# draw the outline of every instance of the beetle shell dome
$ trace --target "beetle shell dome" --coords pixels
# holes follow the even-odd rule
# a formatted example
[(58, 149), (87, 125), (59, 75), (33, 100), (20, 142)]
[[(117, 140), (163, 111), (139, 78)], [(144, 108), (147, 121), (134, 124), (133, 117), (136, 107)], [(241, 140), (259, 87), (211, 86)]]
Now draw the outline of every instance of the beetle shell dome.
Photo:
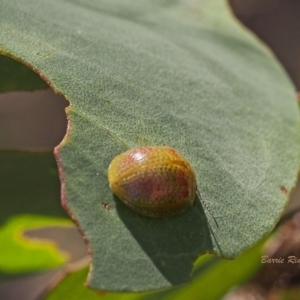
[(130, 208), (144, 216), (156, 218), (161, 218), (179, 214), (194, 203), (196, 188), (196, 180), (194, 171), (190, 165), (178, 152), (171, 148), (167, 147), (141, 147), (134, 148), (115, 157), (109, 166), (108, 177), (110, 187), (117, 197)]

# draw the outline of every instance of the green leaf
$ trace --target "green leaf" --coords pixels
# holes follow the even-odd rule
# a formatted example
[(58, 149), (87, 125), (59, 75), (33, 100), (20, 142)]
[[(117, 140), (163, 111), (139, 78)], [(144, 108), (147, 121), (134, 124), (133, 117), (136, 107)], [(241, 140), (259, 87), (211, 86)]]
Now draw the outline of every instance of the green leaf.
[(0, 56), (0, 93), (4, 92), (15, 91), (15, 90), (20, 91), (31, 91), (39, 89), (47, 89), (48, 85), (34, 72), (30, 69), (24, 65), (8, 57), (4, 56)]
[(52, 243), (48, 241), (35, 241), (25, 237), (25, 231), (33, 228), (49, 226), (64, 226), (70, 223), (59, 203), (59, 182), (54, 157), (50, 151), (44, 152), (0, 151), (0, 208), (1, 206), (0, 215), (0, 276), (6, 278), (13, 274), (47, 269), (56, 267), (62, 265), (66, 260), (66, 256), (59, 252), (56, 246)]
[(67, 277), (57, 286), (49, 293), (45, 300), (57, 300), (62, 299), (79, 300), (83, 299), (88, 300), (97, 300), (102, 299), (96, 292), (86, 288), (83, 284), (88, 272), (86, 268), (67, 275)]
[[(232, 258), (254, 243), (273, 228), (286, 204), (287, 194), (294, 186), (299, 164), (299, 113), (292, 84), (274, 58), (256, 39), (235, 23), (225, 7), (225, 1), (198, 1), (189, 6), (186, 1), (124, 0), (105, 1), (83, 0), (29, 0), (25, 2), (2, 0), (0, 4), (0, 48), (2, 52), (31, 66), (59, 93), (63, 94), (71, 103), (68, 111), (69, 125), (67, 137), (56, 150), (62, 184), (63, 204), (80, 227), (88, 240), (93, 258), (88, 284), (95, 289), (143, 291), (173, 286), (189, 281), (193, 263), (200, 254), (208, 252)], [(140, 216), (128, 209), (113, 197), (107, 182), (107, 169), (111, 160), (122, 151), (141, 145), (167, 145), (175, 148), (189, 160), (195, 170), (201, 195), (220, 224), (218, 229), (208, 212), (199, 203), (178, 217), (160, 220), (153, 220)]]
[(87, 274), (87, 269), (80, 270), (67, 275), (49, 294), (45, 300), (58, 300), (66, 298), (73, 300), (81, 299), (90, 300), (96, 299), (107, 300), (154, 300), (158, 299), (162, 300), (203, 299), (221, 299), (232, 287), (241, 285), (252, 277), (259, 269), (262, 266), (261, 259), (262, 248), (265, 243), (265, 239), (245, 252), (235, 260), (225, 260), (209, 255), (205, 255), (200, 258), (195, 265), (194, 277), (192, 283), (179, 288), (153, 293), (110, 293), (100, 292), (98, 295), (82, 285)]
[[(257, 273), (256, 272), (262, 267), (261, 261), (262, 249), (266, 241), (265, 239), (243, 253), (234, 260), (224, 260), (216, 257), (206, 256), (200, 258), (195, 267), (193, 282), (189, 285), (183, 287), (179, 289), (170, 290), (166, 295), (164, 299), (168, 300), (195, 299), (220, 299), (232, 288), (240, 285), (244, 283)], [(152, 295), (154, 296), (144, 299), (147, 300), (163, 299), (163, 297), (154, 298), (155, 294)]]
[(48, 226), (71, 226), (70, 221), (62, 219), (33, 215), (20, 215), (11, 219), (0, 228), (0, 272), (2, 273), (13, 274), (32, 271), (43, 270), (60, 266), (64, 264), (68, 260), (68, 256), (60, 251), (54, 243), (48, 240), (36, 239), (31, 239), (25, 235), (25, 230), (35, 229)]
[(40, 227), (70, 224), (70, 222), (60, 205), (59, 199), (60, 183), (58, 177), (56, 163), (53, 155), (50, 151), (42, 152), (0, 151), (0, 233), (0, 277), (7, 277), (14, 274), (51, 268), (59, 266), (66, 261), (65, 256), (59, 252), (53, 244), (46, 241), (33, 241), (24, 236), (26, 230)]
[(0, 225), (2, 225), (10, 219), (17, 215), (28, 214), (35, 214), (54, 217), (67, 218), (66, 214), (60, 204), (60, 183), (58, 177), (57, 168), (53, 153), (49, 151), (45, 152), (32, 152), (10, 151), (0, 151), (0, 205), (2, 209), (0, 209)]

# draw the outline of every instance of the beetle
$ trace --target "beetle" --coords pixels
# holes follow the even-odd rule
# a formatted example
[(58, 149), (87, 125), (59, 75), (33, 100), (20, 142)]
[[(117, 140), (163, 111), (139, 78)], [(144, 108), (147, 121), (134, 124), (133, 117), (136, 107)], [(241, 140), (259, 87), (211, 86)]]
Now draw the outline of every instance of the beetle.
[(194, 204), (196, 192), (200, 200), (212, 216), (218, 228), (219, 227), (215, 217), (201, 196), (199, 189), (197, 188), (195, 172), (187, 160), (173, 148), (162, 146), (146, 146), (131, 149), (115, 157), (110, 164), (108, 171), (108, 178), (110, 187), (114, 193), (122, 202), (133, 210), (147, 217), (158, 218), (162, 218), (176, 215), (182, 213), (190, 206)]
[(108, 171), (108, 178), (110, 187), (114, 193), (122, 202), (135, 211), (145, 216), (155, 218), (161, 218), (176, 215), (186, 210), (189, 206), (193, 205), (197, 187), (195, 174), (189, 163), (173, 148), (161, 146), (149, 146), (147, 147), (140, 147), (131, 149), (115, 157), (110, 164)]

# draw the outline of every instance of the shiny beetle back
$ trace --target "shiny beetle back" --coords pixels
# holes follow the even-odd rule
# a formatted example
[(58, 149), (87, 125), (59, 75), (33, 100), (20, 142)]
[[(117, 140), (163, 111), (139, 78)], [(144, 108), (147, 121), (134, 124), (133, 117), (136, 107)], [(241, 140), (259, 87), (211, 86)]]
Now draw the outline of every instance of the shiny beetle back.
[(147, 217), (160, 218), (167, 217), (181, 213), (194, 203), (196, 188), (196, 180), (194, 171), (188, 162), (176, 151), (173, 148), (153, 146), (154, 147), (143, 147), (135, 148), (121, 154), (114, 158), (109, 167), (108, 176), (110, 187), (115, 194), (122, 202), (135, 211)]

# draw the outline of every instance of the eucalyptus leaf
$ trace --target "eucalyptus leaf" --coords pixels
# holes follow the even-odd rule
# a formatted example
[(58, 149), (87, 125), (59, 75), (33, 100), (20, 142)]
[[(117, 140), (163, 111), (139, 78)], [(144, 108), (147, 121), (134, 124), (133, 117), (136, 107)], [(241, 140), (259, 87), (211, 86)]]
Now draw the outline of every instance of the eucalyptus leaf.
[(47, 89), (48, 85), (38, 76), (39, 75), (24, 65), (6, 56), (0, 56), (0, 92), (19, 91), (31, 91), (39, 89)]
[[(224, 260), (211, 255), (204, 255), (196, 262), (193, 283), (174, 289), (169, 289), (157, 292), (147, 293), (118, 293), (100, 292), (99, 296), (83, 286), (83, 281), (87, 274), (87, 268), (69, 274), (56, 286), (51, 290), (45, 300), (59, 300), (67, 297), (71, 300), (83, 299), (87, 300), (99, 298), (105, 300), (173, 300), (192, 299), (196, 300), (201, 299), (220, 299), (232, 288), (241, 285), (252, 277), (262, 266), (261, 261), (262, 249), (267, 239), (262, 240), (262, 241), (246, 251), (235, 260)], [(71, 295), (69, 290), (73, 290)]]
[[(0, 4), (0, 48), (2, 53), (25, 63), (39, 73), (56, 92), (65, 96), (71, 102), (68, 111), (69, 124), (67, 136), (55, 151), (60, 173), (63, 205), (84, 233), (92, 254), (92, 264), (88, 284), (91, 288), (119, 291), (144, 291), (179, 285), (189, 281), (193, 265), (199, 255), (208, 252), (232, 259), (269, 232), (275, 225), (287, 202), (288, 194), (294, 185), (299, 165), (299, 114), (294, 88), (282, 68), (266, 48), (244, 29), (235, 23), (222, 0), (209, 1), (103, 0), (29, 0), (25, 2), (2, 0)], [(114, 197), (108, 185), (107, 172), (110, 161), (123, 150), (142, 145), (163, 145), (174, 147), (190, 162), (196, 173), (198, 186), (202, 197), (219, 223), (218, 229), (206, 208), (196, 198), (196, 204), (184, 213), (176, 217), (158, 220), (143, 217), (130, 210)]]
[(0, 205), (2, 209), (0, 209), (0, 226), (17, 216), (22, 215), (42, 215), (50, 217), (67, 218), (66, 214), (59, 203), (60, 195), (60, 184), (56, 165), (53, 153), (51, 151), (35, 152), (1, 150), (0, 155)]
[(43, 228), (55, 225), (63, 227), (68, 226), (72, 226), (68, 220), (57, 218), (52, 218), (44, 216), (34, 215), (19, 215), (12, 218), (1, 227), (0, 228), (0, 277), (4, 277), (4, 275), (14, 275), (22, 273), (44, 270), (61, 266), (67, 262), (69, 258), (67, 254), (60, 252), (57, 246), (53, 241), (45, 239), (32, 239), (25, 234), (26, 230)]

